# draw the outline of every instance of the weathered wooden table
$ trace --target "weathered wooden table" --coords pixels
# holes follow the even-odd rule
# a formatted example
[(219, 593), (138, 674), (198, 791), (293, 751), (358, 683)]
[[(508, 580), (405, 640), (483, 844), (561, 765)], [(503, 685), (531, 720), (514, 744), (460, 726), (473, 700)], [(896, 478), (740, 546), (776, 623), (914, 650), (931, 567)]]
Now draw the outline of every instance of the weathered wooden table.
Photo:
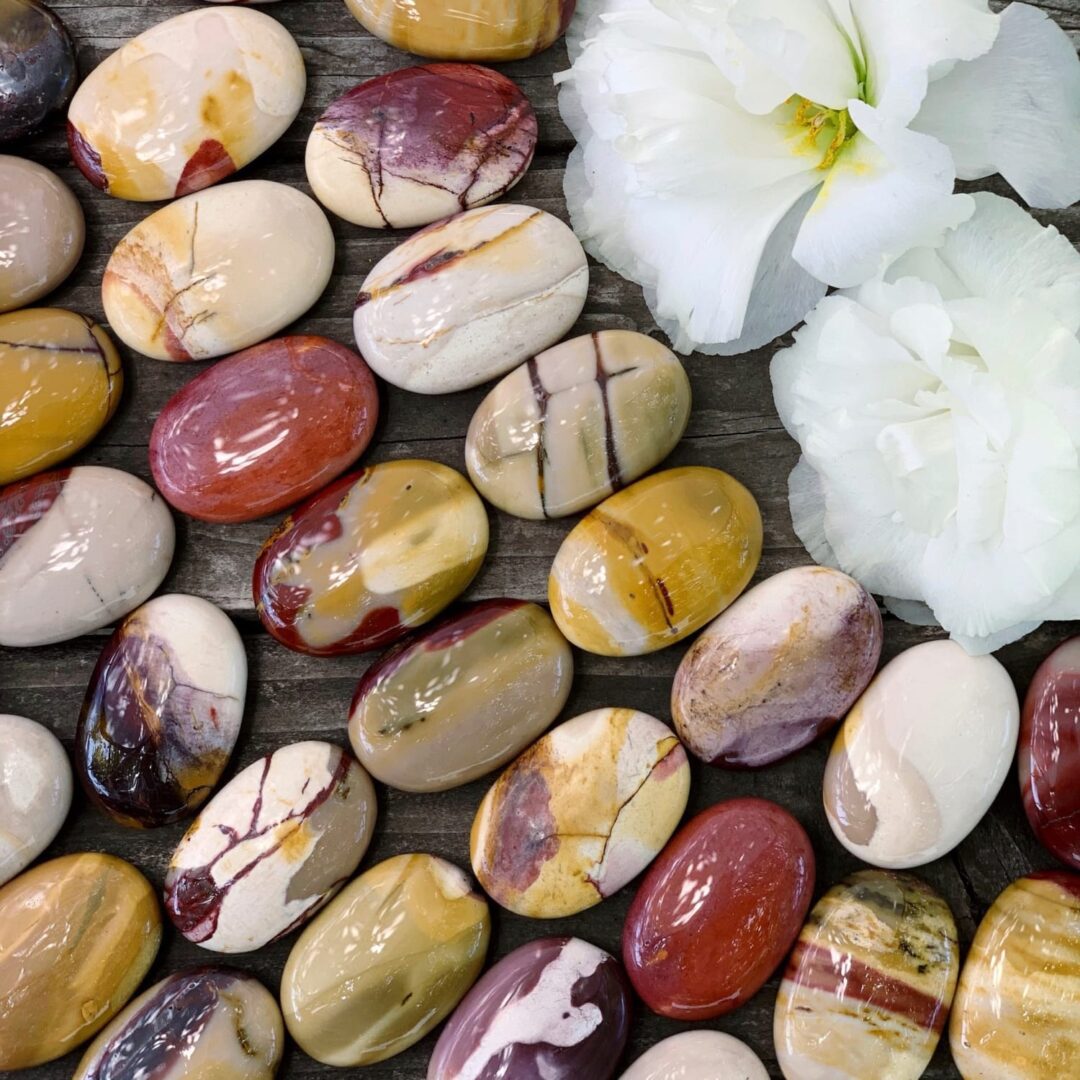
[[(256, 553), (275, 521), (229, 526), (204, 524), (177, 514), (178, 554), (161, 591), (191, 592), (213, 601), (237, 619), (251, 663), (247, 711), (233, 765), (241, 766), (285, 743), (310, 737), (346, 743), (346, 709), (368, 657), (317, 659), (294, 654), (270, 640), (254, 617), (250, 583)], [(759, 501), (765, 522), (765, 548), (757, 579), (810, 560), (792, 530), (786, 500), (787, 475), (798, 454), (772, 407), (767, 349), (735, 359), (688, 358), (695, 402), (688, 432), (668, 463), (723, 467), (748, 486)], [(242, 174), (307, 187), (302, 161), (307, 134), (326, 104), (360, 81), (414, 62), (410, 57), (374, 39), (351, 18), (341, 0), (285, 0), (264, 9), (284, 23), (302, 46), (309, 74), (306, 108), (283, 139)], [(990, 813), (954, 854), (918, 871), (945, 895), (957, 918), (964, 947), (990, 902), (1015, 876), (1053, 863), (1029, 832), (1012, 775)], [(818, 894), (860, 865), (834, 839), (821, 809), (821, 782), (828, 740), (770, 769), (734, 774), (695, 764), (689, 814), (728, 797), (753, 794), (775, 799), (793, 812), (809, 831), (818, 857)], [(0, 710), (39, 719), (70, 745), (88, 678), (107, 633), (103, 632), (61, 645), (18, 651), (0, 649)], [(98, 285), (111, 248), (153, 207), (106, 197), (92, 188), (71, 165), (61, 126), (10, 150), (55, 169), (73, 187), (86, 212), (89, 242), (77, 273), (47, 302), (103, 318)], [(380, 817), (365, 867), (396, 853), (427, 850), (467, 866), (470, 821), (489, 781), (434, 795), (403, 794), (379, 787)], [(382, 386), (384, 416), (366, 462), (418, 457), (437, 460), (463, 470), (464, 431), (485, 389), (429, 399)], [(152, 424), (166, 400), (203, 367), (157, 362), (125, 353), (127, 383), (118, 416), (77, 462), (113, 466), (150, 479), (146, 448)], [(529, 523), (493, 511), (491, 552), (469, 596), (545, 599), (548, 567), (572, 521)], [(541, 121), (536, 162), (511, 197), (566, 218), (560, 182), (571, 139), (557, 112), (551, 76), (567, 64), (562, 44), (543, 54), (502, 68), (528, 93)], [(607, 705), (635, 706), (668, 720), (670, 681), (685, 648), (678, 646), (649, 657), (617, 660), (577, 654), (578, 674), (565, 716)], [(183, 0), (54, 0), (76, 41), (83, 75), (125, 40), (164, 18), (197, 5)], [(355, 294), (368, 269), (404, 236), (367, 231), (332, 218), (338, 243), (334, 277), (324, 296), (295, 329), (353, 344), (351, 316)], [(158, 885), (183, 826), (141, 832), (122, 828), (95, 811), (77, 791), (72, 814), (46, 857), (84, 850), (104, 850), (131, 860)], [(539, 936), (574, 933), (618, 954), (622, 924), (634, 885), (578, 917), (543, 923), (496, 912), (492, 957)], [(619, 327), (657, 334), (637, 287), (595, 265), (586, 309), (574, 333)], [(776, 977), (745, 1007), (708, 1025), (746, 1039), (778, 1077), (771, 1036)], [(1038, 661), (1078, 626), (1052, 623), (1000, 653), (1022, 695)], [(435, 1037), (431, 1037), (389, 1062), (355, 1071), (376, 1080), (422, 1080)], [(179, 968), (216, 959), (168, 929), (149, 982)], [(255, 953), (230, 959), (275, 989), (293, 937)], [(683, 1026), (653, 1015), (639, 1005), (625, 1063)], [(886, 658), (935, 634), (886, 619)], [(294, 1080), (335, 1075), (292, 1046), (279, 1075)], [(1040, 3), (1070, 32), (1080, 33), (1080, 0)], [(78, 1055), (21, 1074), (29, 1080), (70, 1078)], [(1076, 241), (1080, 236), (1080, 211), (1042, 215)], [(958, 1075), (943, 1044), (926, 1076), (937, 1080)], [(1010, 194), (1000, 180), (982, 186)]]

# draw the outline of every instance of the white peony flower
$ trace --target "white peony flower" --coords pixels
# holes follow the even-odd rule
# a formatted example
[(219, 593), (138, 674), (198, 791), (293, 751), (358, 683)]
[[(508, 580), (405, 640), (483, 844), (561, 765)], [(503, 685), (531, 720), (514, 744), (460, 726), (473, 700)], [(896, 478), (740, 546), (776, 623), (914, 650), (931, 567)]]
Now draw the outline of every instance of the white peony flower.
[(795, 531), (818, 562), (841, 568), (888, 601), (895, 613), (913, 622), (937, 622), (971, 652), (988, 652), (1031, 631), (1045, 619), (1080, 619), (1080, 255), (1056, 229), (1042, 227), (1012, 201), (978, 193), (973, 218), (948, 235), (940, 248), (912, 250), (871, 283), (822, 299), (791, 347), (776, 354), (771, 365), (778, 414), (804, 452), (788, 483)]
[(592, 255), (643, 286), (651, 310), (678, 350), (731, 354), (761, 346), (797, 324), (830, 287), (855, 287), (914, 246), (938, 244), (945, 231), (972, 214), (971, 198), (953, 193), (955, 178), (976, 179), (999, 171), (1033, 206), (1060, 207), (1080, 199), (1080, 64), (1066, 34), (1037, 9), (1015, 2), (1001, 16), (990, 13), (985, 0), (580, 0), (569, 38), (573, 67), (561, 76), (560, 110), (578, 141), (566, 172), (565, 189), (574, 227)]

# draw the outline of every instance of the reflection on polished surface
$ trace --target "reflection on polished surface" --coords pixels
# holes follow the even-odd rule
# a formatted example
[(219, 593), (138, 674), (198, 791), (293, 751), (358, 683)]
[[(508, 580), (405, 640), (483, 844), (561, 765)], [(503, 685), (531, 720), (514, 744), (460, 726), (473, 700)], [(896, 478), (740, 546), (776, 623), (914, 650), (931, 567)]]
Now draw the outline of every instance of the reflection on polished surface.
[(720, 1032), (707, 1030), (694, 1030), (681, 1033), (660, 1041), (632, 1064), (619, 1080), (736, 1080), (768, 1080), (768, 1073), (758, 1057), (746, 1044), (731, 1036)]

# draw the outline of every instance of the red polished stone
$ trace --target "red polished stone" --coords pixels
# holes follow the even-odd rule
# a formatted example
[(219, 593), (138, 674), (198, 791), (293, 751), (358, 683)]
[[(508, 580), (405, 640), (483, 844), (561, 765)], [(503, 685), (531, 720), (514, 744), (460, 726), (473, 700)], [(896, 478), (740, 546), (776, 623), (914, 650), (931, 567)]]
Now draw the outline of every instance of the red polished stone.
[(750, 999), (783, 961), (801, 929), (811, 901), (816, 865), (810, 841), (800, 824), (780, 806), (758, 798), (740, 798), (717, 804), (693, 818), (669, 843), (645, 877), (627, 915), (622, 942), (624, 962), (637, 993), (654, 1012), (680, 1020), (705, 1020), (728, 1013)]
[(373, 373), (355, 352), (335, 342), (317, 336), (291, 336), (258, 344), (210, 367), (171, 398), (155, 423), (150, 442), (150, 462), (156, 486), (174, 507), (194, 517), (213, 522), (240, 522), (262, 517), (301, 501), (348, 468), (363, 452), (371, 440), (380, 408)]

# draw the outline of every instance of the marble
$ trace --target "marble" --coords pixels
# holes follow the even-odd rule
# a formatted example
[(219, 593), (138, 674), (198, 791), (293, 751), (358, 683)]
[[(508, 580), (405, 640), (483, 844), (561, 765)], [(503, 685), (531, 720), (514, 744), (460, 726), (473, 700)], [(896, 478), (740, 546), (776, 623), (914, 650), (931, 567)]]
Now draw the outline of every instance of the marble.
[(370, 841), (377, 813), (373, 784), (361, 767), (337, 746), (316, 740), (286, 745), (246, 767), (212, 798), (180, 841), (171, 858), (165, 878), (165, 909), (177, 930), (190, 941), (216, 953), (250, 952), (289, 933), (316, 913), (355, 871)]
[(1011, 767), (1018, 740), (1019, 704), (1009, 675), (993, 656), (970, 656), (954, 641), (938, 640), (920, 644), (901, 653), (880, 671), (849, 713), (834, 741), (824, 775), (823, 800), (830, 827), (842, 845), (865, 862), (892, 870), (922, 866), (952, 850), (970, 833), (992, 804)]
[(1013, 882), (997, 898), (979, 925), (962, 970), (950, 1022), (949, 1040), (953, 1059), (964, 1080), (1059, 1080), (1080, 1075), (1080, 895), (1080, 875), (1063, 871), (1032, 874)]
[(909, 875), (873, 870), (858, 872), (829, 890), (815, 905), (793, 951), (777, 995), (774, 1016), (774, 1041), (779, 1064), (786, 1080), (918, 1080), (929, 1065), (945, 1025), (959, 974), (957, 927), (947, 904), (929, 885)]
[(303, 103), (306, 86), (304, 62), (296, 42), (282, 24), (260, 12), (239, 8), (200, 8), (163, 20), (125, 43), (88, 74), (74, 96), (68, 112), (68, 141), (73, 161), (94, 187), (119, 198), (143, 201), (171, 199), (204, 189), (237, 171), (268, 149), (291, 126)]
[(165, 504), (150, 486), (130, 474), (100, 466), (80, 466), (39, 474), (0, 489), (0, 646), (27, 647), (64, 641), (113, 623), (147, 600), (163, 580), (171, 563), (175, 541), (174, 525)]
[(496, 71), (472, 64), (448, 63), (404, 68), (363, 82), (332, 102), (318, 119), (307, 141), (305, 164), (308, 180), (317, 199), (332, 212), (352, 223), (370, 228), (405, 228), (426, 225), (501, 197), (521, 179), (533, 158), (538, 132), (537, 120), (529, 101), (513, 81)]
[(41, 854), (53, 840), (66, 819), (72, 800), (72, 772), (66, 752), (57, 737), (46, 727), (27, 718), (10, 714), (0, 714), (0, 886), (14, 878)]
[(291, 951), (282, 976), (282, 1004), (290, 1035), (311, 1058), (335, 1066), (363, 1066), (390, 1059), (416, 1043), (448, 1016), (481, 973), (492, 927), (486, 901), (472, 890), (471, 880), (457, 866), (428, 854), (402, 854), (375, 865), (347, 886), (301, 935)]
[(1019, 740), (1018, 768), (1023, 805), (1032, 830), (1046, 849), (1074, 870), (1080, 870), (1080, 637), (1074, 637), (1062, 643), (1045, 658), (1033, 677), (1024, 700)]
[(388, 652), (366, 670), (355, 691), (349, 715), (349, 737), (358, 759), (375, 778), (403, 791), (442, 791), (470, 782), (504, 765), (534, 741), (552, 724), (566, 703), (573, 679), (573, 657), (569, 646), (544, 608), (520, 600), (498, 599), (474, 603)]
[(488, 545), (488, 521), (481, 500), (461, 475), (443, 464), (421, 460), (402, 460), (379, 464), (339, 479), (296, 510), (263, 545), (254, 570), (254, 594), (257, 611), (264, 626), (279, 641), (294, 650), (314, 655), (360, 652), (385, 647), (434, 617), (466, 589), (480, 568)]
[(754, 768), (770, 764), (799, 750), (840, 723), (876, 672), (883, 642), (882, 619), (876, 602), (857, 581), (834, 569), (805, 565), (773, 575), (744, 594), (700, 634), (678, 668), (671, 693), (672, 716), (681, 741), (701, 760), (723, 767)]
[(252, 347), (215, 364), (186, 384), (168, 401), (155, 422), (150, 439), (150, 462), (156, 486), (173, 507), (201, 520), (229, 523), (253, 520), (279, 511), (308, 497), (350, 467), (371, 443), (379, 413), (379, 399), (374, 377), (362, 359), (350, 349), (323, 337), (303, 335), (278, 338)]
[(544, 938), (522, 946), (501, 959), (476, 983), (442, 1031), (428, 1065), (427, 1080), (590, 1080), (611, 1080), (628, 1038), (632, 1003), (625, 977), (616, 960), (606, 952), (576, 937)]
[(203, 967), (175, 973), (160, 981), (139, 996), (104, 1029), (86, 1051), (72, 1080), (133, 1080), (137, 1077), (155, 1080), (273, 1080), (284, 1049), (284, 1033), (281, 1015), (274, 997), (253, 976), (226, 968)]
[(768, 1073), (758, 1057), (746, 1044), (727, 1034), (709, 1030), (694, 1030), (679, 1033), (657, 1043), (643, 1055), (621, 1076), (621, 1080), (737, 1080), (768, 1080)]
[(690, 383), (678, 358), (662, 344), (645, 335), (626, 330), (606, 330), (568, 340), (533, 357), (501, 380), (480, 404), (469, 425), (465, 451), (468, 473), (482, 496), (505, 512), (529, 519), (561, 517), (588, 508), (658, 465), (674, 448), (687, 426), (691, 401)]
[(353, 330), (361, 352), (375, 372), (391, 384), (416, 393), (439, 394), (470, 388), (500, 375), (559, 340), (570, 329), (583, 309), (590, 274), (581, 244), (565, 224), (542, 210), (520, 205), (500, 204), (463, 212), (416, 233), (380, 260), (366, 277), (356, 301)]
[(194, 193), (169, 204), (146, 217), (125, 235), (108, 260), (102, 282), (102, 302), (111, 330), (135, 351), (157, 360), (184, 361), (220, 357), (269, 338), (305, 313), (323, 293), (332, 273), (335, 243), (327, 218), (315, 202), (292, 186), (264, 180), (245, 180)]
[(670, 729), (652, 716), (630, 709), (607, 708), (591, 711), (564, 722), (526, 751), (500, 776), (479, 805), (471, 831), (470, 848), (473, 872), (490, 896), (513, 913), (536, 918), (555, 918), (576, 914), (612, 895), (638, 875), (660, 852), (680, 821), (688, 799), (691, 772), (686, 754)]
[(730, 475), (715, 469), (695, 466), (672, 469), (648, 476), (606, 499), (575, 526), (558, 549), (549, 578), (549, 603), (557, 625), (571, 643), (587, 651), (608, 656), (643, 655), (669, 646), (704, 626), (735, 600), (752, 578), (761, 554), (762, 520), (754, 497)]
[(622, 932), (623, 960), (634, 988), (649, 1008), (665, 1017), (687, 1021), (707, 1020), (730, 1012), (750, 999), (777, 969), (799, 933), (811, 902), (815, 876), (814, 852), (802, 826), (782, 807), (760, 798), (738, 798), (718, 803), (698, 814), (682, 828), (651, 867), (631, 903)]
[(0, 313), (27, 306), (54, 290), (72, 273), (82, 253), (85, 239), (85, 221), (82, 208), (71, 191), (58, 176), (37, 163), (14, 156), (0, 155), (0, 250), (4, 256), (0, 261)]
[(61, 857), (32, 868), (0, 889), (0, 1070), (24, 1069), (60, 1058), (92, 1037), (125, 1005), (155, 960), (161, 938), (160, 912), (151, 885), (135, 867), (109, 854), (83, 853)]

